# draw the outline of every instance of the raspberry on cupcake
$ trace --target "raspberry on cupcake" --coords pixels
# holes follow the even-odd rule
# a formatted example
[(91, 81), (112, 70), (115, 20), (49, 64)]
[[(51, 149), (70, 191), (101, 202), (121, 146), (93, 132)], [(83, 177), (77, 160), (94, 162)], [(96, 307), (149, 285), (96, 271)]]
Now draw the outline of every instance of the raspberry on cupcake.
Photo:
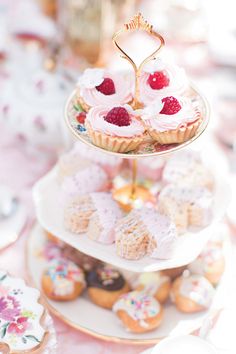
[(179, 95), (183, 94), (187, 87), (188, 83), (186, 75), (183, 69), (179, 68), (175, 65), (172, 65), (161, 60), (161, 59), (157, 59), (150, 62), (145, 66), (141, 75), (140, 82), (140, 94), (141, 100), (145, 106), (154, 103), (156, 99), (165, 97), (171, 95), (174, 91), (174, 93)]
[(92, 107), (100, 105), (104, 105), (113, 106), (119, 104), (123, 104), (128, 103), (132, 101), (132, 83), (130, 77), (121, 73), (110, 72), (102, 69), (93, 68), (95, 69), (86, 69), (78, 81), (77, 90), (77, 95), (79, 103), (83, 109), (87, 112)]
[(104, 149), (116, 152), (125, 153), (134, 150), (142, 143), (145, 136), (145, 129), (143, 123), (138, 118), (135, 112), (129, 105), (123, 106), (119, 105), (115, 107), (99, 106), (90, 109), (88, 114), (85, 125), (89, 135), (94, 145), (98, 146)]
[(143, 120), (151, 137), (160, 144), (167, 144), (182, 143), (192, 138), (196, 133), (202, 121), (201, 114), (193, 105), (189, 99), (171, 96), (168, 96), (161, 99), (157, 99), (154, 103), (149, 105), (141, 111), (141, 117)]

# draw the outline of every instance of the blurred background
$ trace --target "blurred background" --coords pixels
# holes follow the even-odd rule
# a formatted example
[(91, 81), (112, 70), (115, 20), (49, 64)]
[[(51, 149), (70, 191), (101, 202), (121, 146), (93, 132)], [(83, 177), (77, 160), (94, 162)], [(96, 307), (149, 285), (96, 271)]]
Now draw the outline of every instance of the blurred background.
[[(97, 66), (120, 67), (124, 65), (111, 40), (112, 34), (140, 10), (145, 17), (167, 41), (162, 55), (174, 59), (179, 65), (184, 67), (188, 75), (200, 88), (211, 103), (211, 123), (208, 132), (216, 145), (224, 154), (228, 161), (233, 174), (236, 170), (236, 38), (235, 1), (231, 0), (220, 1), (186, 0), (23, 0), (0, 0), (0, 139), (0, 182), (15, 188), (30, 187), (56, 161), (59, 154), (71, 144), (72, 138), (63, 124), (63, 109), (66, 99), (73, 88), (82, 70), (89, 66)], [(142, 35), (124, 39), (131, 53), (135, 53), (140, 47), (143, 54), (145, 50)], [(14, 170), (16, 161), (21, 164), (22, 168), (16, 180)]]

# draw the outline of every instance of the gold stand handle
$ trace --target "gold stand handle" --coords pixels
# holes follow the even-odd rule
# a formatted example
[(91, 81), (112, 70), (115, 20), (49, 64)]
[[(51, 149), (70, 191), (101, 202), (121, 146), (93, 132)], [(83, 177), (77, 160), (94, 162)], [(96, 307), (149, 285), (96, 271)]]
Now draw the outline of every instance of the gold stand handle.
[[(121, 57), (129, 61), (133, 67), (135, 74), (135, 92), (134, 101), (133, 105), (135, 110), (141, 106), (140, 99), (140, 93), (139, 84), (141, 72), (144, 65), (151, 60), (156, 59), (156, 55), (165, 44), (164, 39), (161, 35), (153, 30), (153, 26), (148, 23), (143, 17), (141, 13), (138, 13), (129, 23), (125, 24), (123, 28), (115, 33), (112, 38), (114, 43), (118, 49), (122, 53)], [(137, 30), (142, 30), (146, 32), (151, 36), (156, 37), (159, 41), (159, 45), (157, 49), (143, 60), (138, 67), (133, 60), (121, 47), (117, 42), (117, 38), (123, 33), (136, 31)]]

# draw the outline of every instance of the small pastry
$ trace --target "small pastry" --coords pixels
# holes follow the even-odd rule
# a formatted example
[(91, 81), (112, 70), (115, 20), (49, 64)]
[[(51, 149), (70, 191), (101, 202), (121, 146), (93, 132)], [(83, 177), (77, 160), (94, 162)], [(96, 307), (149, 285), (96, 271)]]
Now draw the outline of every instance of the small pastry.
[(225, 260), (223, 252), (222, 245), (215, 242), (210, 241), (205, 248), (197, 258), (197, 259), (188, 265), (188, 268), (191, 273), (196, 274), (203, 275), (214, 286), (218, 284), (224, 271), (225, 267)]
[(115, 242), (114, 229), (117, 222), (123, 215), (123, 214), (117, 202), (113, 199), (112, 194), (108, 193), (95, 193), (91, 195), (95, 206), (96, 210), (92, 215), (89, 221), (87, 232), (87, 236), (91, 239), (101, 243), (108, 244)]
[(136, 281), (136, 285), (135, 289), (138, 291), (142, 291), (152, 296), (158, 301), (162, 304), (163, 303), (168, 299), (170, 293), (171, 287), (171, 281), (169, 277), (161, 274), (162, 273), (156, 272), (146, 272), (141, 274), (140, 275)]
[(138, 118), (135, 113), (129, 105), (122, 106), (118, 105), (116, 106), (96, 106), (89, 111), (85, 124), (88, 134), (94, 145), (109, 151), (124, 153), (134, 150), (141, 144), (145, 137), (145, 129), (143, 123)]
[(158, 58), (158, 59), (152, 61), (145, 65), (142, 73), (140, 79), (140, 94), (141, 100), (145, 106), (153, 103), (156, 99), (165, 97), (170, 95), (174, 92), (175, 94), (182, 95), (186, 90), (188, 86), (188, 82), (187, 77), (184, 70), (173, 64), (167, 63), (162, 60)]
[(43, 290), (47, 297), (53, 300), (58, 301), (68, 301), (76, 299), (81, 293), (85, 287), (85, 283), (84, 274), (82, 270), (76, 265), (72, 262), (65, 259), (53, 259), (49, 264), (48, 268), (43, 273), (41, 282)]
[(110, 72), (102, 69), (93, 68), (95, 69), (86, 69), (78, 81), (77, 88), (77, 93), (78, 101), (82, 108), (87, 112), (88, 112), (91, 107), (100, 106), (98, 105), (113, 106), (128, 103), (132, 101), (132, 82), (130, 77), (121, 73)]
[(193, 105), (189, 99), (182, 97), (168, 96), (154, 102), (153, 104), (146, 107), (141, 111), (141, 117), (147, 129), (150, 136), (160, 144), (169, 144), (182, 143), (192, 138), (196, 133), (202, 121), (202, 118), (200, 113)]
[(46, 230), (45, 229), (46, 236), (48, 240), (49, 241), (54, 244), (59, 245), (57, 246), (61, 246), (65, 243), (59, 239), (54, 235), (48, 231)]
[(213, 187), (214, 183), (212, 174), (206, 166), (202, 162), (199, 156), (199, 153), (191, 150), (187, 150), (176, 153), (167, 161), (163, 171), (163, 181), (166, 183), (179, 183), (196, 186), (200, 186), (205, 187), (211, 190)]
[(95, 192), (106, 191), (110, 183), (109, 179), (103, 169), (99, 166), (94, 164), (78, 172), (74, 175), (70, 177), (65, 178), (61, 186), (60, 193), (59, 197), (62, 205), (66, 205), (69, 201), (73, 199), (77, 196), (86, 195), (84, 194)]
[(95, 163), (104, 169), (109, 178), (113, 178), (119, 173), (123, 160), (120, 158), (95, 150), (91, 148), (85, 144), (78, 141), (74, 145), (73, 149), (67, 153), (61, 156), (58, 163), (58, 173), (59, 181), (63, 181), (64, 178), (70, 176), (74, 175), (85, 167)]
[(88, 293), (90, 298), (95, 304), (104, 308), (111, 309), (113, 305), (118, 299), (121, 295), (128, 292), (129, 288), (128, 284), (125, 280), (121, 273), (116, 269), (109, 265), (101, 265), (96, 268), (88, 273), (87, 277)]
[(178, 185), (170, 184), (163, 188), (159, 196), (158, 201), (158, 207), (161, 212), (170, 217), (173, 222), (175, 223), (179, 233), (185, 232), (189, 226), (203, 227), (207, 226), (210, 222), (212, 218), (213, 197), (209, 190), (203, 187), (186, 187), (182, 185)]
[(177, 238), (177, 234), (175, 226), (168, 217), (162, 215), (153, 209), (143, 208), (139, 210), (137, 209), (132, 210), (129, 214), (118, 221), (115, 230), (116, 250), (118, 255), (123, 258), (130, 259), (139, 259), (148, 254), (153, 258), (166, 259), (171, 258), (175, 242)]
[(165, 269), (161, 271), (161, 274), (170, 278), (172, 279), (170, 280), (173, 280), (181, 275), (182, 275), (183, 272), (186, 268), (186, 266), (182, 266), (180, 267), (173, 268), (167, 269)]
[(161, 324), (163, 317), (163, 310), (161, 306), (157, 300), (153, 297), (149, 295), (142, 292), (137, 291), (133, 291), (126, 294), (122, 295), (118, 301), (113, 305), (113, 310), (117, 315), (125, 327), (127, 331), (135, 333), (144, 333), (155, 329)]
[(99, 260), (89, 256), (79, 251), (71, 246), (65, 243), (61, 251), (62, 257), (67, 259), (71, 261), (84, 270), (84, 272), (88, 272), (92, 270), (94, 267), (98, 266), (101, 262)]
[[(70, 201), (65, 208), (64, 213), (64, 224), (66, 228), (70, 231), (74, 233), (83, 233), (88, 231), (88, 226), (93, 214), (96, 213), (89, 230), (89, 237), (105, 243), (110, 243), (114, 242), (114, 237), (112, 234), (112, 229), (106, 224), (105, 220), (103, 226), (100, 222), (100, 217), (105, 218), (107, 213), (110, 217), (110, 221), (114, 223), (116, 222), (115, 216), (118, 218), (120, 215), (119, 211), (119, 207), (113, 199), (111, 193), (101, 192), (99, 193), (92, 193), (77, 197)], [(107, 208), (108, 204), (111, 209), (109, 212)], [(94, 227), (95, 235), (92, 234)]]
[(175, 280), (172, 287), (171, 294), (172, 299), (178, 309), (183, 312), (190, 313), (199, 312), (208, 309), (211, 305), (215, 292), (214, 288), (211, 284), (207, 279), (200, 275), (194, 275), (185, 274)]

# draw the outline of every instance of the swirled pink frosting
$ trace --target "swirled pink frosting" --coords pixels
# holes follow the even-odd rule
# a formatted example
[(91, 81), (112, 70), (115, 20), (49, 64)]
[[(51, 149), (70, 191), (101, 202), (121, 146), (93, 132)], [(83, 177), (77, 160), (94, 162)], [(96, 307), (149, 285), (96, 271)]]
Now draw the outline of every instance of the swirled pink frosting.
[[(165, 63), (161, 61), (161, 66), (160, 64), (160, 60), (156, 60), (157, 64), (153, 63), (150, 67), (145, 67), (141, 75), (140, 80), (140, 93), (141, 101), (145, 104), (143, 105), (148, 105), (152, 103), (157, 98), (169, 96), (175, 94), (181, 95), (186, 89), (188, 85), (188, 81), (184, 69), (178, 67), (178, 66)], [(169, 78), (169, 85), (161, 89), (157, 90), (151, 88), (148, 82), (149, 75), (156, 71), (164, 71), (165, 71)]]
[(104, 118), (110, 110), (115, 107), (99, 106), (91, 108), (87, 116), (86, 122), (89, 122), (93, 130), (101, 132), (108, 135), (122, 137), (131, 137), (138, 136), (143, 134), (145, 130), (143, 124), (136, 118), (135, 113), (130, 106), (127, 105), (118, 107), (123, 107), (127, 110), (130, 115), (131, 119), (131, 123), (127, 126), (120, 126), (107, 122)]
[[(101, 75), (98, 79), (98, 81), (94, 80), (90, 85), (86, 85), (83, 80), (79, 80), (78, 84), (80, 91), (80, 95), (89, 106), (93, 107), (99, 105), (107, 105), (111, 106), (123, 104), (130, 102), (132, 99), (132, 88), (133, 84), (130, 75), (122, 73), (115, 72), (103, 71), (101, 69), (90, 69), (90, 75), (97, 74), (98, 70), (99, 70)], [(115, 88), (115, 93), (111, 95), (105, 95), (95, 88), (102, 82), (104, 78), (109, 78), (113, 80)]]
[(170, 115), (158, 113), (156, 109), (159, 109), (156, 104), (143, 109), (142, 118), (146, 125), (151, 128), (161, 132), (172, 130), (182, 127), (184, 127), (196, 121), (200, 118), (200, 112), (193, 106), (191, 102), (185, 98), (178, 99), (179, 103), (180, 101), (181, 109), (175, 114)]

